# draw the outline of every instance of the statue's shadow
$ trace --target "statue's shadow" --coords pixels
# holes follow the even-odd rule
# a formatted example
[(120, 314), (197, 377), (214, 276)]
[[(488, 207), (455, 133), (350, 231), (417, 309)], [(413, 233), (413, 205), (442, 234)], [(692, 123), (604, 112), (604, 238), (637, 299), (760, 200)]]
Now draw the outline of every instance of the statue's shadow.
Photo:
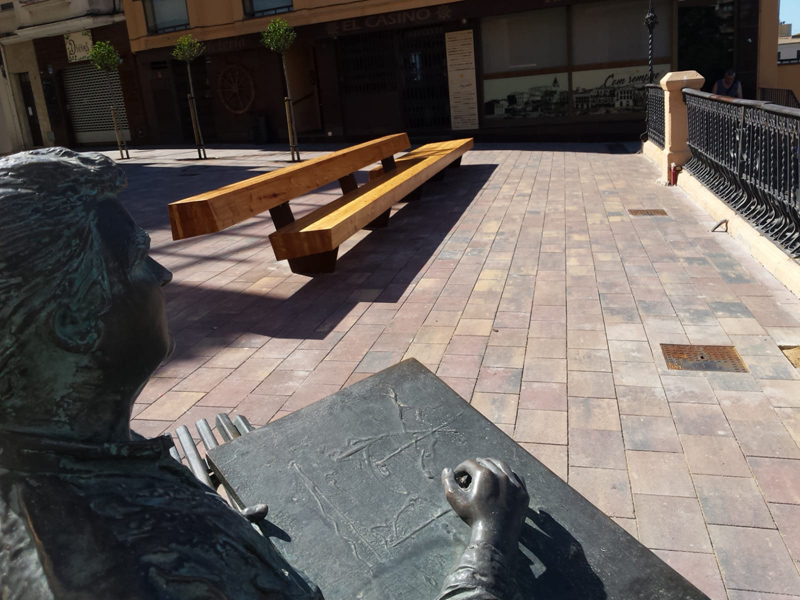
[(526, 522), (520, 540), (521, 551), (518, 556), (516, 575), (522, 597), (549, 598), (557, 598), (561, 600), (604, 600), (608, 597), (603, 583), (598, 575), (594, 573), (585, 556), (582, 546), (570, 533), (546, 512), (529, 509)]

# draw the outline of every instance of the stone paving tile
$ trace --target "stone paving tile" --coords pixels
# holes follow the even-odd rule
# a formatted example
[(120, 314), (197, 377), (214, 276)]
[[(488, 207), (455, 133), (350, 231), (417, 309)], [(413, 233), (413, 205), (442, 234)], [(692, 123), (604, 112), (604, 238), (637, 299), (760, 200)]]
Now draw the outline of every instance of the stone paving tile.
[[(604, 146), (518, 150), (483, 145), (467, 154), (457, 175), (428, 185), (438, 202), (412, 204), (394, 212), (389, 229), (379, 233), (360, 232), (342, 247), (336, 273), (315, 278), (291, 274), (286, 264), (275, 261), (266, 236), (272, 226), (267, 214), (212, 236), (172, 243), (163, 205), (186, 194), (184, 178), (152, 184), (146, 167), (130, 171), (130, 211), (152, 236), (153, 256), (175, 272), (175, 281), (164, 290), (178, 353), (161, 367), (137, 400), (133, 427), (146, 435), (157, 435), (201, 414), (230, 410), (261, 426), (411, 355), (419, 359), (562, 478), (568, 479), (713, 598), (725, 598), (704, 533), (695, 485), (710, 527), (745, 532), (771, 542), (783, 539), (796, 555), (797, 517), (795, 465), (800, 463), (800, 378), (781, 354), (779, 345), (800, 344), (800, 300), (775, 281), (733, 238), (709, 232), (712, 220), (677, 188), (654, 185), (658, 171), (641, 156), (606, 154)], [(716, 547), (731, 600), (800, 600), (800, 591), (788, 585), (787, 550), (767, 544), (764, 557), (755, 556), (756, 584), (731, 577), (732, 553), (747, 541)], [(667, 370), (660, 344), (713, 343), (736, 345), (752, 373), (707, 373)], [(265, 169), (262, 151), (220, 149), (219, 166)], [(626, 209), (642, 207), (642, 198), (669, 209), (669, 219), (629, 218)], [(305, 195), (298, 214), (329, 201), (330, 191)], [(196, 175), (197, 192), (219, 185), (216, 175)], [(775, 522), (769, 525), (753, 488), (766, 495)], [(772, 559), (778, 566), (772, 587), (761, 585)], [(470, 169), (489, 164), (498, 167), (484, 180)], [(679, 521), (683, 514), (698, 530), (668, 529)], [(188, 165), (165, 156), (175, 173)], [(631, 492), (636, 493), (636, 519), (632, 513)]]
[(696, 498), (649, 495), (637, 493), (634, 486), (634, 494), (640, 541), (651, 549), (681, 551), (699, 553), (711, 553), (712, 549), (700, 506)]
[(667, 496), (695, 497), (695, 490), (683, 454), (674, 453), (627, 451), (627, 457), (632, 489), (634, 493)]
[(723, 580), (728, 588), (777, 594), (800, 595), (800, 576), (778, 531), (761, 529), (709, 525), (708, 527), (722, 572)]
[(727, 600), (728, 596), (725, 590), (718, 565), (714, 556), (692, 552), (686, 552), (663, 550), (656, 550), (655, 554), (705, 594), (712, 600)]
[(702, 475), (692, 475), (707, 524), (776, 529), (775, 523), (762, 495), (753, 479), (748, 477), (726, 477)]

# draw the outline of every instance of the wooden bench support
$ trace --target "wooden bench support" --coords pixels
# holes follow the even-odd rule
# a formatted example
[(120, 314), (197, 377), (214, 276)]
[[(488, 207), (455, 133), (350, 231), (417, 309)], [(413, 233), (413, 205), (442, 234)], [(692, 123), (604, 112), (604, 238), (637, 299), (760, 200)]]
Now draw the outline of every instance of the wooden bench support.
[(384, 228), (388, 226), (391, 213), (391, 208), (381, 214), (372, 221), (365, 226), (364, 229), (371, 230)]
[(459, 157), (459, 158), (446, 167), (447, 168), (451, 169), (460, 167), (462, 162), (462, 157)]
[(339, 179), (339, 183), (343, 194), (346, 194), (355, 190), (359, 187), (354, 172), (348, 175)]
[(270, 214), (276, 229), (276, 230), (292, 223), (295, 221), (294, 215), (288, 202), (287, 202), (270, 209), (269, 210)]
[(287, 259), (292, 272), (298, 274), (318, 274), (331, 273), (335, 272), (335, 268), (338, 255), (338, 247), (332, 250), (297, 258)]

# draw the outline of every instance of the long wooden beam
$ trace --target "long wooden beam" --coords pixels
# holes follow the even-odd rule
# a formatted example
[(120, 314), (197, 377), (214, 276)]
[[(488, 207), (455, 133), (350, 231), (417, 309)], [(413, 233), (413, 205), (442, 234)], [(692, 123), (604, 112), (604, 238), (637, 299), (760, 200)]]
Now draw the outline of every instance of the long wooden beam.
[(173, 239), (177, 240), (220, 231), (355, 172), (368, 165), (408, 149), (411, 145), (406, 133), (387, 136), (245, 180), (199, 195), (172, 203), (168, 207)]
[(278, 260), (301, 257), (333, 250), (351, 236), (464, 154), (473, 147), (473, 138), (428, 144), (423, 151), (410, 160), (398, 159), (397, 170), (375, 176), (366, 184), (354, 191), (316, 210), (270, 235), (271, 244)]

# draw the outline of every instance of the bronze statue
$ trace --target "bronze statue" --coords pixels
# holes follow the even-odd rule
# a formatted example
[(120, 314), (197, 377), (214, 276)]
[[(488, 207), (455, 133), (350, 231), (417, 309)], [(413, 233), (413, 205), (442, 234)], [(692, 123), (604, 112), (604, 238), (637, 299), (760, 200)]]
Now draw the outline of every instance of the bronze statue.
[[(257, 599), (294, 600), (323, 598), (322, 592), (285, 561), (268, 538), (170, 456), (171, 438), (144, 439), (130, 430), (131, 406), (150, 376), (172, 349), (161, 287), (171, 281), (171, 273), (148, 256), (149, 238), (115, 198), (125, 183), (124, 172), (107, 157), (56, 148), (27, 152), (0, 160), (0, 477), (0, 596), (3, 600), (98, 599), (130, 600)], [(524, 482), (500, 461), (479, 458), (442, 473), (447, 501), (472, 528), (472, 539), (455, 571), (448, 577), (440, 599), (510, 600), (518, 596), (510, 571), (529, 500)]]

